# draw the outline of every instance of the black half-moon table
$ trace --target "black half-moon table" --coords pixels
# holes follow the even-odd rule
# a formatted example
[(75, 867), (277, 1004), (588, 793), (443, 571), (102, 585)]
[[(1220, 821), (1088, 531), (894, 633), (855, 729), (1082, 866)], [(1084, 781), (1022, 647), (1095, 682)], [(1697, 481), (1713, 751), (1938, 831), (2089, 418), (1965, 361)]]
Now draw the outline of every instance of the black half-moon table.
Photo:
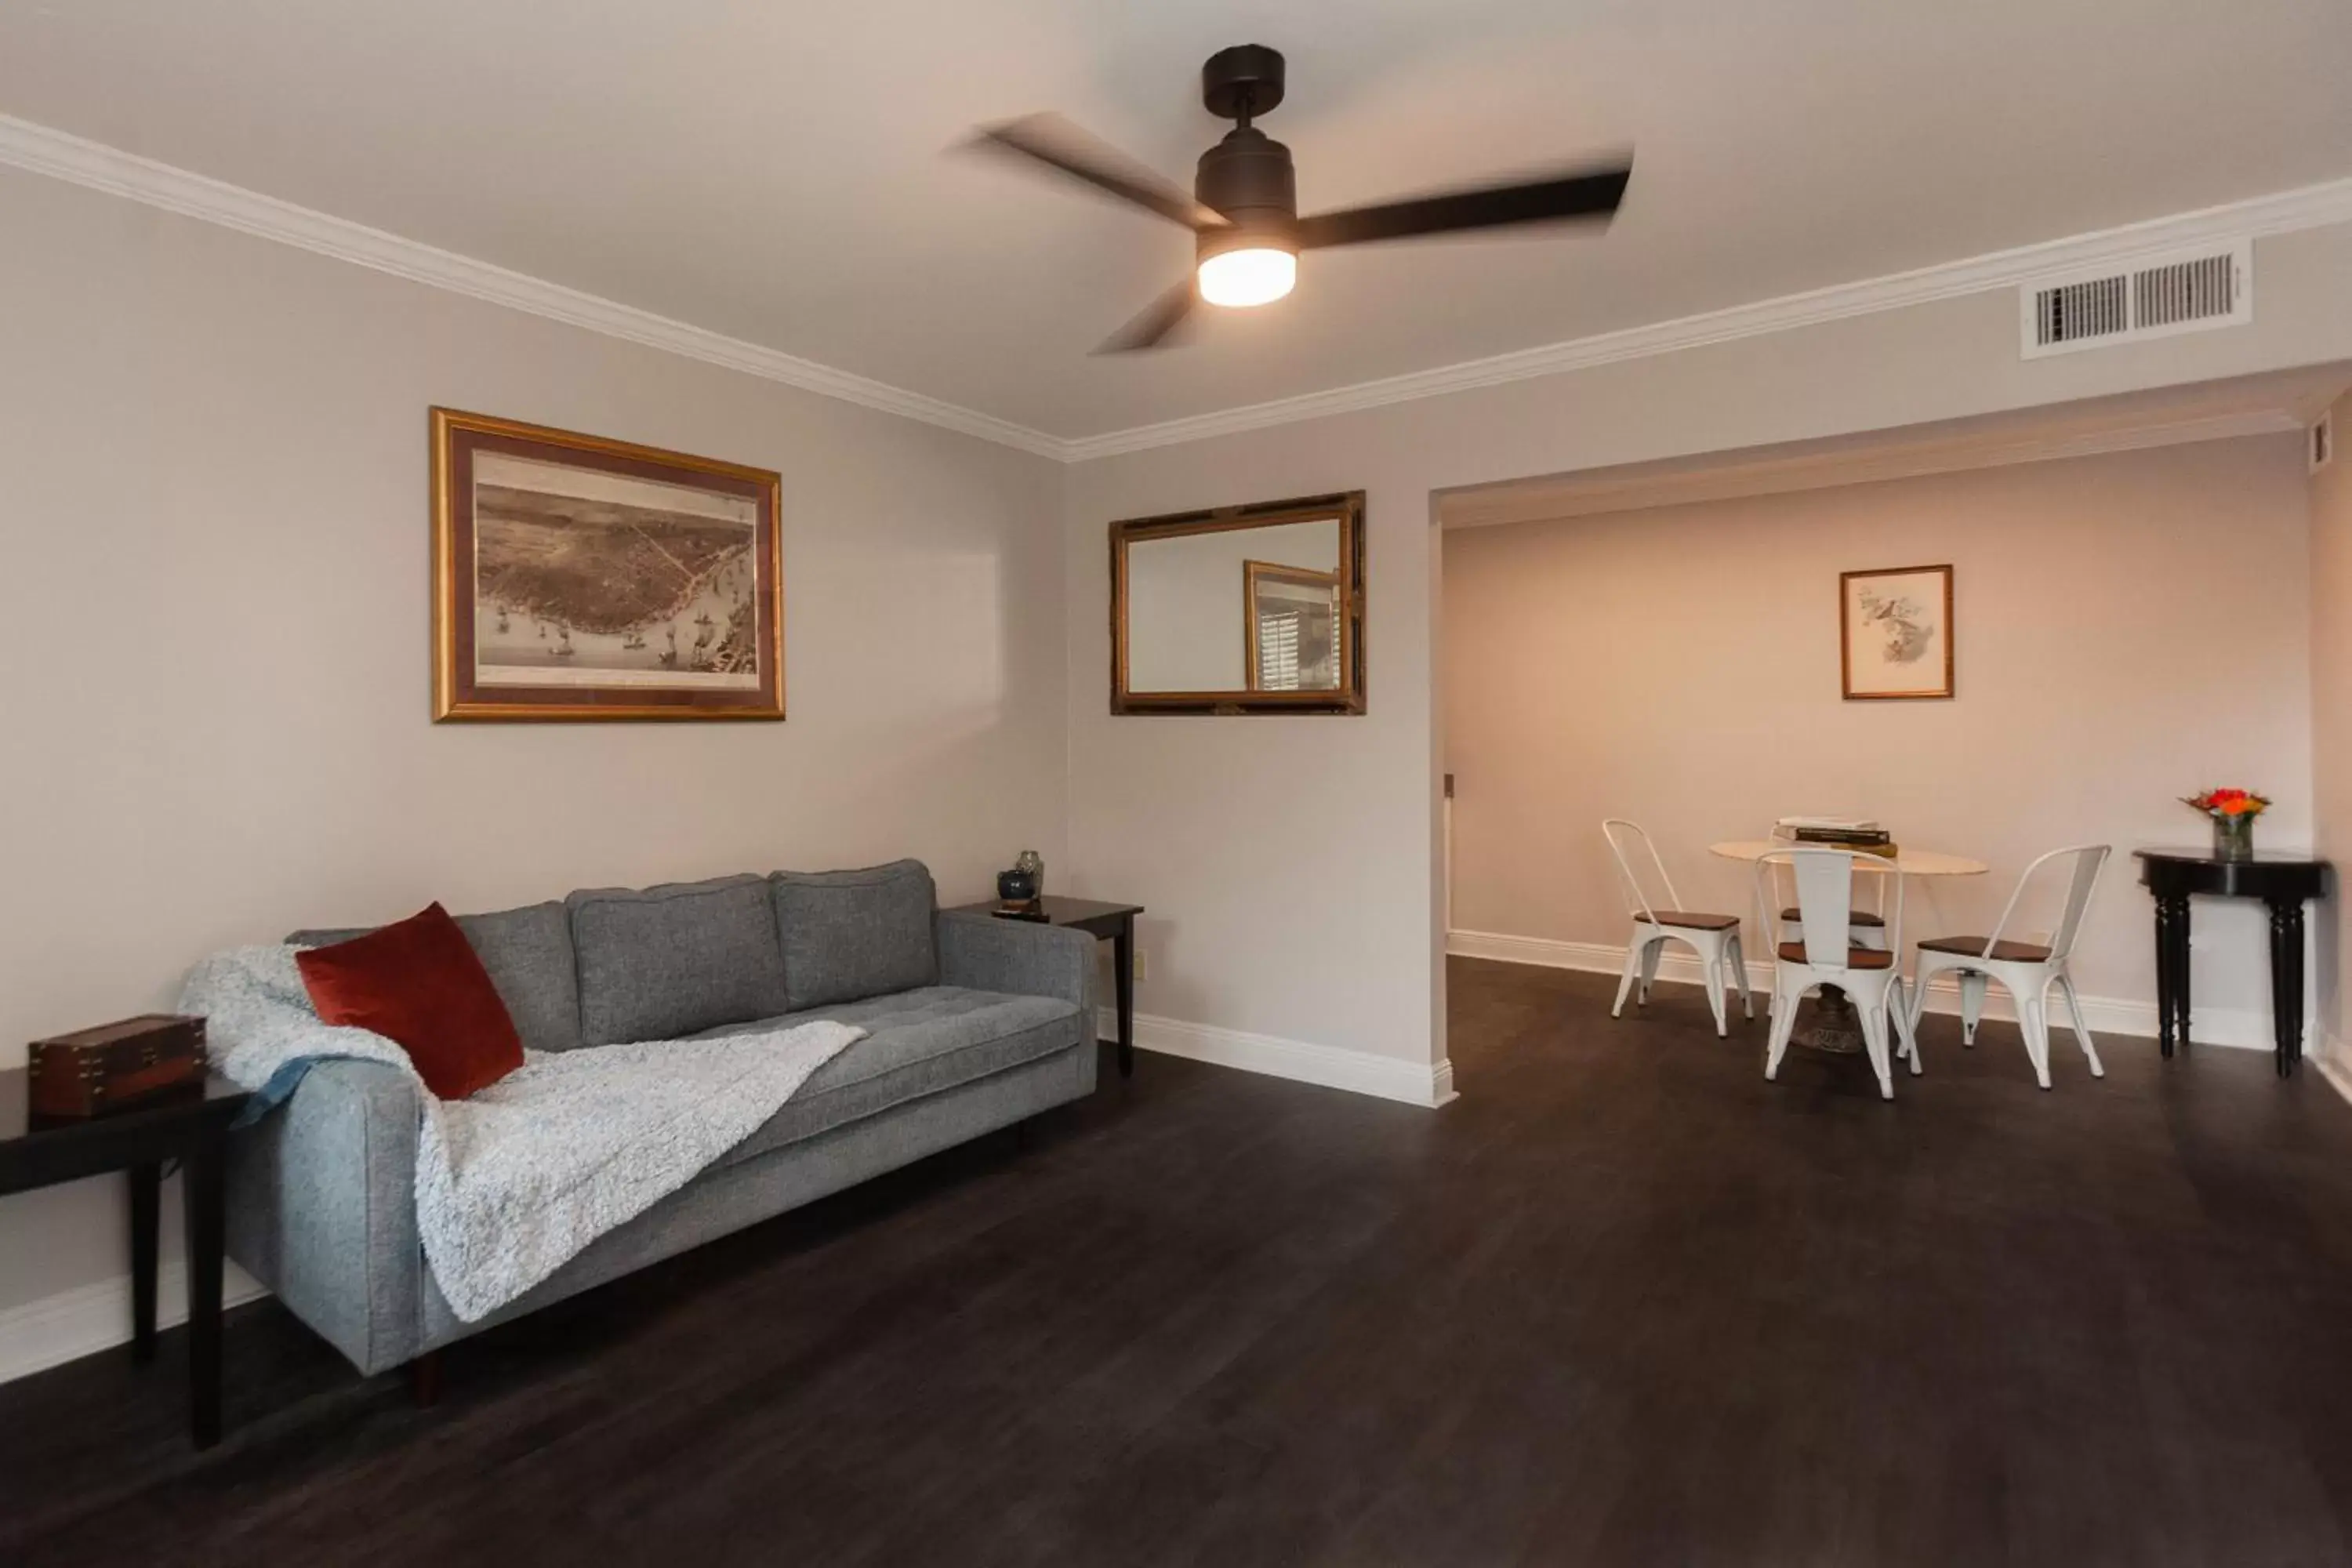
[(2250, 859), (2224, 859), (2200, 850), (2155, 848), (2135, 851), (2142, 865), (2141, 879), (2155, 898), (2159, 1047), (2163, 1057), (2172, 1057), (2176, 1041), (2189, 1045), (2191, 998), (2189, 963), (2190, 896), (2204, 895), (2253, 899), (2264, 901), (2270, 911), (2270, 958), (2276, 1072), (2288, 1077), (2303, 1055), (2305, 901), (2326, 897), (2329, 862), (2296, 853), (2257, 852)]

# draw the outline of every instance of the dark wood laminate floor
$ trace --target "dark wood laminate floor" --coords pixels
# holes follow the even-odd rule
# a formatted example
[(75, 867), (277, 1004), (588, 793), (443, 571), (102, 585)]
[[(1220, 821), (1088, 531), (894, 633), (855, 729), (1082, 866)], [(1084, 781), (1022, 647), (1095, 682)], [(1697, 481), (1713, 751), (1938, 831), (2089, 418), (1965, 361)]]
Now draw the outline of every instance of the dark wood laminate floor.
[(1927, 1027), (1927, 1076), (1878, 1103), (1861, 1062), (1794, 1052), (1780, 1085), (1760, 1080), (1761, 1021), (1715, 1040), (1696, 991), (1668, 985), (1645, 1017), (1611, 1024), (1606, 979), (1455, 961), (1453, 1051), (1465, 1098), (1439, 1114), (1158, 1058), (1038, 1126), (1025, 1148), (992, 1139), (452, 1350), (444, 1405), (415, 1412), (394, 1378), (362, 1381), (268, 1301), (232, 1319), (227, 1443), (199, 1457), (182, 1441), (177, 1334), (146, 1373), (109, 1354), (0, 1388), (0, 1560), (11, 1563), (889, 1563), (2346, 1564), (2352, 1549), (2352, 1111), (2313, 1072), (2281, 1085), (2263, 1055), (2210, 1049), (2165, 1066), (2147, 1041), (2111, 1040), (2102, 1085), (2061, 1045), (2054, 1093), (2039, 1093), (2011, 1027), (1964, 1052), (1948, 1019)]

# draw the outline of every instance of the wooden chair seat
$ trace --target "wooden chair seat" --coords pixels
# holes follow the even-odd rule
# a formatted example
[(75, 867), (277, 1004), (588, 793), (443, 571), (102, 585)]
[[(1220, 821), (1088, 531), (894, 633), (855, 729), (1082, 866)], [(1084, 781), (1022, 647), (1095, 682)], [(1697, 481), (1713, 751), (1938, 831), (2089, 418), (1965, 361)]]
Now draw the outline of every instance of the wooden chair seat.
[[(1720, 914), (1667, 910), (1655, 910), (1647, 917), (1659, 925), (1697, 930), (1722, 931), (1733, 929), (1739, 924), (1738, 917)], [(1638, 910), (1632, 916), (1638, 924), (1646, 919)]]
[[(1853, 909), (1849, 913), (1849, 924), (1853, 927), (1873, 928), (1885, 928), (1885, 921), (1883, 916), (1874, 912)], [(1797, 908), (1792, 906), (1782, 910), (1780, 917), (1783, 921), (1793, 922), (1801, 921), (1802, 912)]]
[(1982, 936), (1956, 936), (1926, 940), (1917, 944), (1922, 950), (1969, 957), (1985, 957), (2002, 962), (2036, 963), (2049, 961), (2053, 952), (2048, 946), (2003, 940), (1992, 943), (1990, 953), (1987, 954), (1987, 938)]
[[(1884, 969), (1891, 966), (1894, 955), (1888, 950), (1854, 947), (1848, 950), (1846, 967), (1860, 970)], [(1777, 949), (1778, 955), (1782, 961), (1802, 964), (1810, 962), (1804, 942), (1782, 942)]]
[[(2063, 997), (2088, 1068), (2095, 1078), (2105, 1075), (2068, 966), (2082, 922), (2112, 847), (2087, 843), (2045, 852), (2028, 865), (1989, 935), (1945, 936), (1920, 942), (1908, 1006), (1916, 1026), (1930, 985), (1948, 973), (1959, 982), (1963, 1044), (1974, 1044), (1990, 984), (1997, 982), (2012, 995), (2019, 1026), (2040, 1089), (2051, 1089), (2049, 993), (2053, 985)], [(2066, 893), (2063, 912), (2042, 942), (2006, 941), (2021, 903), (2045, 868), (2066, 868)]]

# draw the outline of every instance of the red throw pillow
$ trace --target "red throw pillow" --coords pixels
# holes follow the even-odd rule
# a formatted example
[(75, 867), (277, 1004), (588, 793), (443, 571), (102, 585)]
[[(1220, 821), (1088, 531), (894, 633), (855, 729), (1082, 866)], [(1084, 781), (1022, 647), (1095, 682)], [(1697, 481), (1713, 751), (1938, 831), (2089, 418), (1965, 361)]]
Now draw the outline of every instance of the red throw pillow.
[(508, 1009), (460, 927), (437, 901), (418, 914), (351, 941), (297, 952), (296, 962), (320, 1019), (331, 1025), (360, 1027), (388, 1037), (402, 1047), (428, 1089), (440, 1100), (461, 1100), (495, 1082), (524, 1064), (521, 1042)]

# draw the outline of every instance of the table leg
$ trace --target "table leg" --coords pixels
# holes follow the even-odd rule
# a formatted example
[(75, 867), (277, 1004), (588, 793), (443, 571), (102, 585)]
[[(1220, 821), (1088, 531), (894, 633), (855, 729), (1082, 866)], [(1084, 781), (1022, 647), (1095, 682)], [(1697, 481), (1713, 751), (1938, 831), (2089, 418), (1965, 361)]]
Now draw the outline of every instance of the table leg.
[(1119, 1071), (1122, 1079), (1131, 1077), (1134, 1047), (1133, 1000), (1134, 975), (1133, 971), (1134, 927), (1132, 915), (1123, 918), (1114, 939), (1114, 963), (1118, 1034), (1118, 1057)]
[(2270, 901), (2272, 995), (2274, 1032), (2275, 1070), (2281, 1078), (2289, 1076), (2300, 1057), (2303, 1023), (2304, 912), (2301, 900)]
[(2306, 1028), (2304, 1009), (2305, 990), (2305, 984), (2306, 961), (2305, 909), (2299, 900), (2294, 906), (2290, 924), (2291, 992), (2294, 1001), (2295, 1026), (2291, 1035), (2291, 1068), (2303, 1060)]
[(1826, 984), (1820, 987), (1818, 1001), (1811, 1006), (1810, 1026), (1801, 1026), (1793, 1037), (1796, 1042), (1811, 1049), (1831, 1054), (1848, 1055), (1861, 1054), (1864, 1048), (1858, 1012), (1843, 988)]
[(132, 1357), (135, 1363), (152, 1362), (155, 1349), (161, 1164), (150, 1162), (128, 1167), (132, 1322)]
[(2175, 979), (2173, 973), (2172, 908), (2170, 900), (2160, 894), (2154, 897), (2156, 982), (2159, 1047), (2161, 1057), (2170, 1058), (2175, 1050), (2173, 1000)]
[(2179, 1045), (2185, 1048), (2190, 1044), (2190, 1026), (2192, 1015), (2191, 907), (2188, 895), (2171, 896), (2170, 932), (2172, 944), (2172, 1015), (2174, 1033)]
[(209, 1447), (218, 1441), (221, 1426), (221, 1322), (225, 1236), (225, 1195), (222, 1168), (222, 1140), (217, 1135), (202, 1138), (191, 1146), (182, 1164), (185, 1215), (192, 1437), (198, 1447)]

